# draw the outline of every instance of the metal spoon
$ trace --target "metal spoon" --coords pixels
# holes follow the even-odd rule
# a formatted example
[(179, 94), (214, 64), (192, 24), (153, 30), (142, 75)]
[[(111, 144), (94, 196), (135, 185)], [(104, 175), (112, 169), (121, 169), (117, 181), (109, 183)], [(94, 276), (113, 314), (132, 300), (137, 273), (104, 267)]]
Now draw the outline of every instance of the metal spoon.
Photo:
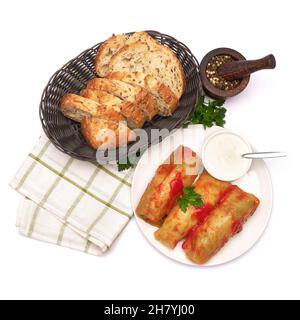
[(287, 157), (287, 153), (285, 152), (256, 152), (252, 153), (248, 153), (242, 154), (242, 157), (248, 159), (261, 159), (276, 158)]

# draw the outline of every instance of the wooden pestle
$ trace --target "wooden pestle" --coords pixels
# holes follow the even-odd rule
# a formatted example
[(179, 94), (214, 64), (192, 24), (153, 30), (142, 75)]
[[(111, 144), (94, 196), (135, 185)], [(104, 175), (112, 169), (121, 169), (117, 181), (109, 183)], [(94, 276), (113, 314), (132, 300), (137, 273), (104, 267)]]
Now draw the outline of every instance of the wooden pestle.
[(255, 60), (240, 60), (228, 62), (220, 66), (217, 70), (217, 74), (225, 79), (225, 80), (230, 81), (244, 78), (257, 71), (265, 69), (274, 69), (276, 66), (276, 61), (274, 56), (271, 54), (263, 58)]

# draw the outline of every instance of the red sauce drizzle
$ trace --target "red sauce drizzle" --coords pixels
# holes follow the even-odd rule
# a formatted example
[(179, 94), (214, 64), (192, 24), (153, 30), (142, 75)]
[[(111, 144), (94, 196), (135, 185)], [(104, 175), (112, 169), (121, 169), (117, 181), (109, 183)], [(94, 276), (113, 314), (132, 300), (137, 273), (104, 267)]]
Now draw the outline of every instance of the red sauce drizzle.
[(171, 189), (170, 191), (172, 195), (172, 196), (176, 196), (180, 195), (183, 191), (184, 186), (183, 184), (182, 177), (181, 173), (177, 173), (175, 178), (171, 181), (170, 185)]
[(223, 203), (227, 198), (230, 193), (234, 190), (238, 188), (236, 185), (232, 185), (230, 186), (222, 192), (220, 194), (218, 202), (216, 206), (217, 206)]
[(183, 192), (184, 185), (183, 182), (181, 172), (177, 173), (175, 177), (170, 183), (170, 199), (167, 205), (167, 210), (169, 213), (174, 206), (178, 197), (180, 197)]
[(183, 249), (187, 249), (192, 238), (196, 233), (201, 226), (202, 225), (197, 224), (196, 225), (192, 227), (189, 231), (185, 241), (184, 242), (182, 246)]
[(198, 208), (195, 208), (195, 211), (193, 213), (196, 217), (198, 221), (198, 224), (203, 224), (210, 214), (214, 208), (214, 206), (208, 203)]
[(241, 232), (243, 228), (243, 227), (242, 223), (236, 220), (237, 221), (233, 221), (232, 226), (232, 234), (235, 235)]
[[(210, 204), (206, 204), (203, 206), (195, 209), (194, 213), (197, 217), (198, 223), (190, 229), (184, 242), (182, 246), (183, 249), (187, 249), (191, 240), (193, 237), (198, 231), (201, 226), (205, 221), (210, 214), (213, 209), (224, 202), (232, 191), (238, 188), (239, 187), (235, 185), (231, 185), (226, 189), (222, 192), (220, 194), (219, 199), (215, 207)], [(232, 229), (232, 235), (235, 235), (239, 233), (243, 230), (243, 225), (240, 221), (234, 220), (231, 227)], [(223, 247), (228, 240), (229, 239), (223, 239), (222, 243), (220, 247)], [(243, 201), (244, 196), (245, 195), (241, 195), (238, 199)]]

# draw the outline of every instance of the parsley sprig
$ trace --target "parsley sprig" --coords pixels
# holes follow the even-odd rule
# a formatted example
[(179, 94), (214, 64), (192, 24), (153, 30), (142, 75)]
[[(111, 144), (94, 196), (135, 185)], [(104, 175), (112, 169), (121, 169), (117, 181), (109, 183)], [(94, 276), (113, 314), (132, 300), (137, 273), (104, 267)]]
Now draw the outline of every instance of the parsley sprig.
[(204, 205), (204, 203), (200, 195), (198, 194), (194, 191), (194, 187), (185, 187), (183, 190), (183, 194), (181, 198), (179, 198), (176, 200), (179, 205), (179, 206), (183, 212), (186, 212), (189, 205), (191, 205), (197, 208), (198, 207), (200, 207)]
[(225, 118), (226, 110), (223, 106), (225, 101), (221, 100), (209, 100), (206, 102), (204, 96), (201, 96), (195, 108), (194, 114), (192, 116), (183, 126), (185, 128), (192, 124), (203, 124), (204, 128), (211, 127), (215, 125), (223, 127), (225, 123)]
[(119, 162), (117, 163), (118, 171), (121, 172), (129, 169), (134, 167), (134, 164), (130, 162), (129, 158), (127, 158), (127, 163), (123, 163), (125, 164)]
[(135, 155), (131, 155), (130, 159), (127, 155), (126, 161), (121, 161), (121, 158), (118, 162), (117, 160), (117, 167), (119, 172), (127, 170), (131, 168), (134, 168), (137, 163), (139, 160), (142, 154), (142, 151), (140, 150), (138, 150)]

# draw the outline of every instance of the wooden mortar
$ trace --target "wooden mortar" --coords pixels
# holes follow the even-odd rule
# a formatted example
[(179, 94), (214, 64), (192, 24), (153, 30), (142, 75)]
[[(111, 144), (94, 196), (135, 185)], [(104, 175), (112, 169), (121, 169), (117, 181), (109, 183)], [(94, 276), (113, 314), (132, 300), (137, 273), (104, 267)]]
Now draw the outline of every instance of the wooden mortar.
[[(208, 95), (214, 98), (223, 99), (234, 96), (238, 94), (246, 88), (250, 80), (250, 74), (257, 71), (265, 69), (274, 69), (276, 66), (276, 62), (275, 57), (271, 54), (263, 58), (255, 60), (246, 60), (244, 56), (235, 50), (228, 48), (219, 48), (209, 52), (202, 60), (200, 67), (200, 74), (202, 82), (204, 89)], [(231, 89), (227, 90), (221, 89), (215, 86), (207, 77), (206, 71), (208, 64), (213, 57), (225, 55), (232, 57), (233, 61), (227, 62), (218, 67), (216, 71), (217, 76), (222, 78), (228, 81), (239, 80), (239, 84), (235, 87)]]

